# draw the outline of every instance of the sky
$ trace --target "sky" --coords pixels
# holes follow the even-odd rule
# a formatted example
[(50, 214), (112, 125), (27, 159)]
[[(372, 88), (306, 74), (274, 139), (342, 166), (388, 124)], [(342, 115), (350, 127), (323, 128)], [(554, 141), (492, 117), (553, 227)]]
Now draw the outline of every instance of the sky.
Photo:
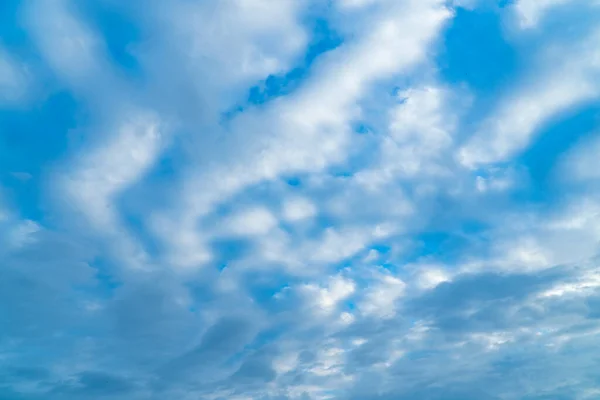
[(600, 398), (600, 167), (600, 0), (4, 0), (0, 2), (0, 399), (13, 400), (583, 400)]

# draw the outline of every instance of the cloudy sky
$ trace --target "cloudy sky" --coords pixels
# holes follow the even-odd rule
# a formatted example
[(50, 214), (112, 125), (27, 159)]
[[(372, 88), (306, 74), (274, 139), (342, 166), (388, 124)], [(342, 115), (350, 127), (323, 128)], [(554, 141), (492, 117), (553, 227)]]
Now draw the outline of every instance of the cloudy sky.
[(523, 400), (591, 400), (600, 398), (600, 256), (600, 0), (1, 0), (0, 5), (0, 398), (8, 400)]

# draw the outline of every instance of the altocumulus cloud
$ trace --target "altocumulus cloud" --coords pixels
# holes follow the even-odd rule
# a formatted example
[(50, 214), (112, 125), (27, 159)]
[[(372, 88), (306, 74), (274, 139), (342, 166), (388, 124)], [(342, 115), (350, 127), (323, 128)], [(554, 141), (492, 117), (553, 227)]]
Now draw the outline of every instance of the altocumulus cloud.
[(597, 266), (600, 235), (600, 182), (596, 159), (600, 141), (600, 2), (589, 0), (517, 0), (506, 2), (479, 0), (155, 0), (31, 1), (7, 0), (0, 5), (0, 398), (10, 400), (140, 399), (213, 400), (427, 400), (594, 399), (600, 397), (600, 271)]

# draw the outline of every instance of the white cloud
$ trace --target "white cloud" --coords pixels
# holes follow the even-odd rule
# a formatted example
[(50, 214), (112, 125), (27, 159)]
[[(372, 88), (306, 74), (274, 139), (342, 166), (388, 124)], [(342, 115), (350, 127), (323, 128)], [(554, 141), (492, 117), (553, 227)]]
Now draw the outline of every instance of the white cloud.
[(442, 267), (433, 265), (434, 266), (426, 265), (417, 265), (415, 269), (416, 276), (416, 283), (419, 288), (426, 289), (432, 289), (442, 283), (451, 281), (451, 276), (449, 272), (444, 270)]
[(311, 246), (306, 246), (313, 249), (310, 259), (322, 262), (333, 262), (340, 261), (350, 256), (363, 249), (368, 243), (372, 237), (373, 233), (361, 229), (345, 230), (340, 231), (333, 228), (327, 228), (320, 239)]
[(10, 247), (15, 248), (20, 248), (25, 246), (31, 243), (35, 240), (35, 235), (41, 228), (38, 224), (33, 221), (29, 220), (24, 220), (13, 227), (8, 234), (8, 243)]
[(358, 307), (361, 312), (369, 316), (374, 316), (382, 318), (389, 318), (394, 316), (396, 311), (395, 302), (404, 294), (406, 285), (402, 280), (385, 272), (377, 275), (372, 283), (364, 292), (364, 296)]
[[(395, 177), (400, 176), (412, 177), (418, 175), (433, 175), (444, 174), (444, 167), (439, 165), (440, 155), (451, 147), (453, 140), (452, 136), (456, 123), (454, 115), (447, 111), (449, 99), (449, 94), (442, 88), (431, 86), (426, 86), (422, 88), (414, 88), (398, 94), (399, 99), (403, 99), (402, 104), (396, 107), (392, 112), (390, 124), (389, 139), (383, 142), (382, 149), (383, 166), (386, 174), (391, 174)], [(450, 112), (455, 113), (459, 111), (457, 107)]]
[[(398, 95), (403, 99), (401, 104), (393, 106), (389, 114), (389, 127), (382, 134), (372, 135), (366, 140), (371, 140), (375, 146), (381, 145), (381, 155), (374, 158), (374, 166), (368, 164), (349, 178), (336, 178), (318, 174), (312, 174), (313, 179), (306, 181), (307, 191), (325, 191), (333, 193), (319, 207), (319, 211), (340, 221), (337, 228), (323, 228), (316, 239), (303, 237), (309, 228), (303, 227), (293, 235), (276, 234), (261, 242), (261, 257), (296, 268), (302, 275), (306, 265), (313, 267), (347, 259), (366, 249), (375, 241), (384, 241), (400, 233), (415, 216), (418, 206), (413, 204), (398, 183), (403, 179), (418, 179), (424, 183), (427, 178), (437, 181), (451, 175), (448, 152), (451, 148), (458, 110), (450, 110), (449, 103), (453, 96), (445, 89), (430, 85), (423, 85)], [(283, 217), (290, 220), (290, 203), (284, 202)], [(424, 186), (416, 195), (426, 199), (431, 196)], [(396, 153), (386, 151), (388, 141), (394, 142)], [(436, 187), (434, 183), (430, 185), (435, 193)]]
[(564, 180), (574, 182), (585, 182), (590, 183), (600, 179), (600, 170), (597, 166), (597, 156), (600, 151), (600, 138), (598, 134), (595, 134), (590, 137), (578, 142), (574, 148), (570, 149), (568, 153), (564, 155), (559, 166), (559, 171)]
[[(155, 1), (150, 9), (154, 26), (160, 33), (165, 47), (144, 52), (142, 57), (150, 63), (157, 82), (162, 85), (166, 95), (173, 96), (176, 102), (180, 100), (181, 93), (173, 93), (172, 84), (176, 84), (179, 91), (191, 91), (188, 96), (189, 100), (198, 101), (195, 105), (202, 108), (202, 124), (216, 124), (221, 114), (246, 95), (247, 88), (272, 74), (284, 73), (298, 61), (308, 42), (308, 36), (299, 19), (308, 3), (304, 1), (282, 0), (274, 3), (266, 0), (244, 0), (191, 2), (178, 0), (165, 4)], [(177, 64), (165, 63), (164, 57), (177, 60)], [(179, 76), (164, 76), (167, 71)]]
[(554, 8), (566, 5), (573, 4), (573, 6), (579, 6), (578, 2), (582, 4), (588, 3), (591, 4), (595, 4), (594, 0), (590, 0), (585, 2), (580, 2), (580, 0), (518, 0), (513, 4), (514, 9), (518, 16), (520, 24), (522, 28), (532, 28), (538, 25), (543, 16)]
[(475, 186), (477, 190), (482, 193), (493, 192), (501, 192), (514, 187), (516, 179), (513, 171), (507, 170), (492, 169), (492, 173), (487, 176), (477, 176), (475, 179)]
[(580, 296), (593, 296), (600, 286), (600, 274), (596, 271), (585, 271), (579, 276), (575, 276), (572, 282), (562, 282), (543, 292), (539, 293), (539, 297), (547, 297), (571, 295)]
[(307, 285), (303, 287), (303, 291), (310, 301), (320, 310), (328, 314), (334, 311), (338, 306), (340, 302), (347, 298), (355, 292), (356, 286), (353, 281), (340, 275), (330, 277), (325, 286), (319, 286), (312, 284)]
[(600, 57), (596, 50), (600, 41), (600, 33), (595, 31), (579, 45), (562, 48), (546, 58), (542, 68), (547, 70), (538, 71), (522, 85), (500, 100), (498, 107), (483, 122), (472, 138), (458, 151), (458, 159), (464, 165), (471, 168), (504, 161), (528, 146), (534, 136), (544, 124), (572, 108), (598, 97), (600, 93), (597, 76), (600, 71)]
[(23, 99), (27, 92), (29, 84), (29, 74), (26, 66), (13, 58), (7, 52), (0, 48), (0, 104), (7, 103), (9, 104), (17, 102)]
[(563, 205), (545, 213), (520, 212), (504, 214), (502, 221), (498, 222), (494, 229), (490, 234), (492, 239), (482, 258), (469, 256), (460, 269), (464, 271), (492, 271), (525, 272), (529, 273), (538, 272), (561, 265), (567, 266), (584, 265), (597, 254), (600, 235), (598, 224), (600, 217), (600, 203), (596, 197), (586, 196), (564, 201)]
[(384, 3), (389, 0), (338, 0), (337, 2), (342, 9), (344, 9), (344, 8), (353, 10), (355, 9), (359, 9), (376, 4), (379, 4)]
[(229, 229), (232, 233), (242, 235), (263, 235), (275, 228), (278, 224), (278, 222), (274, 215), (265, 208), (257, 207), (241, 211), (232, 216), (228, 224), (229, 225)]
[(80, 88), (88, 87), (90, 83), (101, 81), (104, 74), (104, 70), (109, 67), (103, 61), (104, 44), (101, 39), (90, 30), (75, 14), (69, 0), (45, 1), (28, 4), (26, 10), (27, 22), (43, 56), (58, 75), (70, 83)]
[(84, 152), (77, 154), (70, 171), (63, 179), (67, 193), (78, 205), (96, 226), (109, 229), (115, 221), (115, 207), (113, 203), (115, 196), (125, 190), (143, 176), (156, 160), (166, 142), (163, 130), (157, 117), (151, 113), (134, 111), (116, 126), (116, 132), (102, 135), (109, 138), (104, 142), (101, 138), (100, 144), (89, 152)]
[(35, 244), (38, 234), (43, 228), (39, 223), (19, 216), (16, 210), (9, 206), (4, 198), (4, 190), (0, 186), (0, 254), (8, 253), (25, 249), (30, 245)]
[(514, 6), (515, 10), (520, 18), (521, 25), (527, 28), (535, 26), (537, 24), (540, 17), (543, 13), (556, 6), (566, 4), (573, 0), (518, 0)]
[[(325, 57), (315, 70), (310, 80), (296, 93), (286, 97), (265, 110), (249, 111), (233, 122), (233, 137), (224, 143), (228, 146), (225, 158), (214, 164), (210, 170), (203, 168), (201, 173), (192, 173), (182, 194), (183, 204), (175, 208), (184, 210), (182, 214), (172, 216), (182, 231), (195, 230), (194, 220), (211, 212), (216, 202), (221, 202), (250, 185), (286, 174), (301, 172), (317, 172), (334, 163), (344, 160), (344, 149), (349, 141), (350, 123), (356, 118), (358, 111), (357, 104), (373, 83), (407, 71), (426, 58), (426, 51), (447, 19), (451, 16), (450, 11), (443, 6), (443, 2), (430, 0), (425, 2), (408, 2), (386, 9), (373, 20), (374, 30), (365, 33), (358, 41), (348, 43)], [(180, 246), (168, 237), (164, 237), (170, 246), (181, 252)], [(250, 132), (255, 132), (251, 143), (244, 139)], [(201, 242), (193, 245), (201, 247)]]
[(194, 59), (208, 57), (219, 65), (219, 69), (225, 68), (226, 72), (220, 71), (220, 77), (226, 79), (219, 84), (229, 84), (226, 78), (243, 79), (261, 79), (270, 74), (285, 71), (304, 48), (307, 39), (306, 34), (296, 19), (304, 3), (290, 0), (279, 1), (275, 3), (265, 0), (236, 0), (229, 2), (214, 1), (192, 4), (180, 2), (178, 11), (176, 11), (176, 29), (189, 30), (184, 33), (190, 34), (192, 55)]
[(93, 148), (88, 151), (80, 151), (74, 158), (57, 179), (63, 191), (60, 192), (61, 200), (67, 202), (67, 212), (73, 207), (84, 215), (88, 222), (97, 232), (113, 239), (113, 248), (130, 262), (138, 266), (146, 262), (143, 248), (134, 238), (127, 234), (122, 224), (122, 218), (116, 201), (118, 196), (122, 194), (132, 185), (142, 178), (153, 165), (168, 141), (163, 126), (156, 115), (146, 111), (131, 110), (116, 125), (108, 124), (116, 127), (116, 132), (102, 135)]
[(285, 220), (289, 222), (295, 222), (304, 220), (313, 217), (317, 212), (315, 205), (309, 200), (305, 198), (297, 197), (288, 199), (284, 202), (283, 209), (282, 213)]

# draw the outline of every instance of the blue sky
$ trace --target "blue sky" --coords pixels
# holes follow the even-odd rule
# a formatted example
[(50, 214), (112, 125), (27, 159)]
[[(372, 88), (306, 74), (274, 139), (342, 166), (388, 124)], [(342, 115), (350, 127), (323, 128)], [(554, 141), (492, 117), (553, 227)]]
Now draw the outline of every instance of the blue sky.
[(19, 1), (0, 1), (0, 398), (10, 400), (132, 399), (219, 400), (489, 400), (600, 399), (600, 271), (597, 266), (600, 234), (600, 2), (593, 0), (170, 0)]

